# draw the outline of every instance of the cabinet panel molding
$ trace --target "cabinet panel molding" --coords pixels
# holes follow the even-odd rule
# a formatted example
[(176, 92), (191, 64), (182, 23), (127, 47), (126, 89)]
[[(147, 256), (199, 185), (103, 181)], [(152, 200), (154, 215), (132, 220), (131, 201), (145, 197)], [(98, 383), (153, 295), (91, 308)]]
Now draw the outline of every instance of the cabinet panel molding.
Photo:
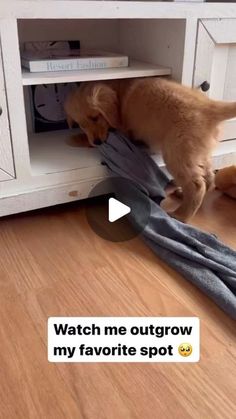
[(1, 49), (1, 44), (0, 46), (0, 181), (8, 180), (14, 178), (15, 174), (12, 149), (10, 132), (8, 116), (8, 110), (7, 106), (5, 84), (3, 67)]

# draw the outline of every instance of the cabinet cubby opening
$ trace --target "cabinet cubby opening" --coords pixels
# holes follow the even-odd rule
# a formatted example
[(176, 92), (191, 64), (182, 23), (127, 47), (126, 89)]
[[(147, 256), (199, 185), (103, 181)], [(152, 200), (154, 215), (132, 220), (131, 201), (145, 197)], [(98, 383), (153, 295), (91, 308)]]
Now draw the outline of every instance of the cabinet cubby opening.
[[(179, 19), (79, 19), (57, 19), (53, 20), (28, 19), (18, 21), (19, 42), (22, 49), (24, 42), (62, 40), (80, 40), (81, 48), (90, 49), (96, 49), (129, 55), (129, 67), (75, 72), (63, 72), (31, 73), (26, 70), (22, 69), (22, 81), (24, 92), (27, 127), (32, 175), (40, 175), (92, 167), (100, 165), (100, 157), (97, 149), (82, 147), (72, 147), (70, 139), (72, 132), (62, 124), (63, 129), (51, 131), (52, 124), (47, 132), (35, 132), (35, 95), (45, 97), (46, 90), (51, 91), (56, 85), (62, 96), (66, 85), (70, 87), (84, 81), (156, 76), (171, 76), (181, 82), (184, 51), (185, 33), (185, 19)], [(49, 101), (49, 105), (36, 109), (38, 118), (45, 116), (45, 112), (53, 119), (56, 113), (56, 104)]]

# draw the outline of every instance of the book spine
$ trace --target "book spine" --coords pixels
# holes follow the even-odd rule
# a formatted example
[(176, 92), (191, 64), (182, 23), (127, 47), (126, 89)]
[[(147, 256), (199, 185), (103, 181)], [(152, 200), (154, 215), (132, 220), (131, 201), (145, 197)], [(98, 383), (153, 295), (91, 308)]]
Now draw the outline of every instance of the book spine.
[(120, 56), (118, 57), (109, 57), (83, 58), (60, 60), (29, 61), (22, 60), (22, 64), (30, 70), (30, 72), (46, 72), (69, 71), (76, 71), (87, 70), (100, 69), (120, 67), (128, 67), (128, 56)]

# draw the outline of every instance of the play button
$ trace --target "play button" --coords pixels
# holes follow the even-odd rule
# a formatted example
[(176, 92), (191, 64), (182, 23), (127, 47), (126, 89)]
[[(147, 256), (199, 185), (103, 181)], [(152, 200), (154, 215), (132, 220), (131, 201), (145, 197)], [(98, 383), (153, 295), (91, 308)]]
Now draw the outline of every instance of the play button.
[(118, 200), (114, 198), (109, 198), (108, 211), (108, 218), (109, 222), (114, 222), (118, 220), (126, 215), (130, 213), (131, 209), (130, 207), (124, 204)]
[(104, 180), (96, 184), (92, 189), (87, 200), (86, 213), (87, 220), (90, 226), (95, 233), (104, 239), (114, 242), (121, 242), (130, 240), (141, 233), (146, 226), (148, 222), (150, 214), (150, 203), (145, 194), (138, 188), (136, 183), (125, 178), (119, 177), (112, 177)]

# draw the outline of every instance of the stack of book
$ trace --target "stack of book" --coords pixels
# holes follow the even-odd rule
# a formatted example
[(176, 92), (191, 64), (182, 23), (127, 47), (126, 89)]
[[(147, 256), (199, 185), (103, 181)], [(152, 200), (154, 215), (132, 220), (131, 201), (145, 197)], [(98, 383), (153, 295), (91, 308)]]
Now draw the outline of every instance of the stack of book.
[(111, 53), (103, 51), (92, 50), (70, 49), (66, 50), (62, 49), (48, 49), (44, 50), (24, 50), (21, 54), (21, 58), (22, 66), (29, 70), (31, 72), (45, 72), (68, 71), (92, 70), (109, 68), (122, 67), (127, 67), (129, 64), (128, 56), (120, 54)]

